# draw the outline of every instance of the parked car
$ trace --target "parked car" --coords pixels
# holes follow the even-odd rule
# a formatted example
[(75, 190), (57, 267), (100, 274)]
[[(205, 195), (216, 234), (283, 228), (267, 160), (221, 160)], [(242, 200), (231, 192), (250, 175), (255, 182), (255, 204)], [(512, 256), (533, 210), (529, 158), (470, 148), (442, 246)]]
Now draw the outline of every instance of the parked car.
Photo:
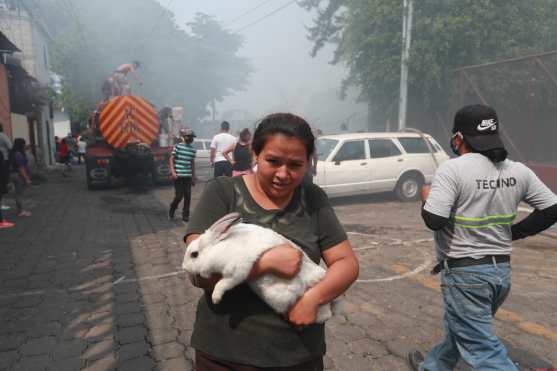
[[(399, 200), (406, 201), (418, 199), (421, 185), (431, 180), (438, 164), (450, 158), (439, 144), (427, 133), (423, 137), (416, 133), (400, 132), (393, 132), (383, 133), (371, 132), (322, 136), (317, 139), (316, 144), (319, 160), (317, 166), (317, 173), (313, 180), (331, 197), (394, 191)], [(429, 147), (424, 139), (429, 142)]]
[(198, 160), (204, 164), (205, 163), (209, 164), (210, 151), (210, 147), (211, 139), (201, 139), (195, 138), (193, 144), (194, 148), (197, 150), (196, 155), (197, 160)]
[(210, 165), (210, 147), (211, 139), (195, 138), (193, 144), (197, 151), (196, 154), (196, 158), (195, 162), (196, 166), (196, 174), (197, 178), (201, 181), (205, 181), (211, 178), (213, 171)]

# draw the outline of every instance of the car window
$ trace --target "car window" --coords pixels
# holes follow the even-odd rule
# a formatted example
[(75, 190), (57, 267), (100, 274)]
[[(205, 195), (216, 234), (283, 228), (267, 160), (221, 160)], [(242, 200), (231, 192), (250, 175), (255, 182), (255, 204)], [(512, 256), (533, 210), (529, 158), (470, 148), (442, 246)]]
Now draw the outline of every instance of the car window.
[(342, 161), (357, 160), (361, 160), (366, 159), (365, 148), (365, 142), (362, 140), (355, 141), (345, 142), (339, 150), (335, 156), (334, 161)]
[(371, 153), (371, 158), (384, 158), (388, 157), (397, 156), (401, 154), (400, 150), (398, 148), (391, 139), (370, 139)]
[(418, 137), (417, 138), (407, 137), (408, 138), (401, 137), (403, 138), (398, 138), (399, 142), (400, 142), (407, 153), (414, 154), (425, 153), (429, 153), (429, 149), (428, 149), (427, 145), (423, 139)]
[(204, 150), (204, 145), (202, 141), (195, 141), (194, 140), (193, 145), (196, 150)]
[(442, 149), (439, 144), (430, 138), (428, 139), (431, 145), (435, 152), (441, 152), (442, 150)]
[(316, 142), (316, 148), (318, 156), (318, 159), (322, 161), (326, 160), (333, 149), (337, 146), (338, 140), (329, 139), (325, 139), (323, 138), (321, 139), (317, 139)]

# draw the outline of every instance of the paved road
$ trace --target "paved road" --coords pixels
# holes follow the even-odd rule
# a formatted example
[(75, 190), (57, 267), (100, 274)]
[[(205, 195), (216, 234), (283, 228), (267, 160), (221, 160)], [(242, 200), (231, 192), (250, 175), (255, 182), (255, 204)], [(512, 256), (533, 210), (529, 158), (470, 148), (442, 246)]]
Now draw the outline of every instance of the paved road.
[[(189, 345), (196, 301), (201, 293), (189, 284), (180, 270), (184, 223), (166, 219), (167, 205), (172, 195), (172, 188), (126, 187), (105, 191), (86, 192), (80, 169), (65, 180), (57, 173), (50, 174), (48, 182), (28, 192), (33, 205), (33, 218), (18, 221), (16, 229), (0, 231), (0, 370), (191, 370), (193, 352)], [(402, 357), (409, 348), (427, 349), (441, 337), (442, 311), (438, 280), (425, 272), (432, 259), (431, 234), (424, 229), (417, 214), (418, 204), (401, 204), (384, 197), (335, 200), (335, 209), (346, 228), (361, 260), (361, 279), (347, 294), (346, 313), (330, 321), (327, 327), (328, 353), (325, 366), (331, 370), (406, 370)], [(546, 367), (557, 362), (557, 292), (554, 284), (557, 277), (557, 253), (554, 239), (539, 237), (518, 244), (513, 259), (514, 268), (513, 293), (500, 312), (496, 324), (498, 332), (509, 345), (513, 356), (524, 367)], [(194, 205), (199, 195), (200, 184), (194, 194)]]

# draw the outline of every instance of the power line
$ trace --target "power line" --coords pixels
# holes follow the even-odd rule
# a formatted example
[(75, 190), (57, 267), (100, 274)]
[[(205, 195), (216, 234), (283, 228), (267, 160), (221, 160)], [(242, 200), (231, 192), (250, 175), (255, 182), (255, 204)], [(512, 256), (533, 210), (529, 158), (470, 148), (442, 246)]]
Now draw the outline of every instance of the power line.
[(297, 0), (293, 0), (286, 3), (280, 7), (267, 14), (248, 24), (236, 30), (235, 33), (238, 33), (243, 31), (248, 28), (253, 26), (268, 18), (282, 10), (293, 4), (297, 2)]
[(265, 0), (267, 1), (263, 1), (256, 6), (252, 8), (249, 9), (228, 22), (230, 24), (234, 23), (238, 20), (249, 14), (250, 14), (261, 7), (275, 0)]

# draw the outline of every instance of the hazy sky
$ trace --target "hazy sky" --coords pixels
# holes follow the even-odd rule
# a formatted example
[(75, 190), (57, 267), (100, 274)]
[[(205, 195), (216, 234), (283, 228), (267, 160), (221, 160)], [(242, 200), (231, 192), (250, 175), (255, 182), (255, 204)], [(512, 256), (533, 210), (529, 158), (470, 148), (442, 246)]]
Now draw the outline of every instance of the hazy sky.
[[(286, 110), (302, 114), (308, 119), (329, 126), (338, 126), (337, 122), (354, 113), (364, 111), (366, 106), (356, 104), (351, 101), (341, 102), (337, 97), (341, 80), (345, 73), (342, 67), (329, 65), (332, 55), (331, 49), (322, 52), (314, 59), (309, 54), (313, 44), (306, 37), (305, 25), (311, 25), (312, 15), (294, 3), (241, 32), (245, 39), (245, 44), (240, 54), (250, 59), (255, 69), (250, 79), (250, 84), (246, 91), (230, 96), (216, 107), (220, 114), (231, 109), (247, 110), (254, 117), (273, 111)], [(177, 23), (182, 26), (191, 21), (196, 12), (202, 12), (213, 16), (229, 30), (236, 31), (288, 3), (288, 0), (158, 0), (162, 5), (167, 7), (175, 13)], [(238, 19), (241, 14), (261, 4), (265, 5)]]

